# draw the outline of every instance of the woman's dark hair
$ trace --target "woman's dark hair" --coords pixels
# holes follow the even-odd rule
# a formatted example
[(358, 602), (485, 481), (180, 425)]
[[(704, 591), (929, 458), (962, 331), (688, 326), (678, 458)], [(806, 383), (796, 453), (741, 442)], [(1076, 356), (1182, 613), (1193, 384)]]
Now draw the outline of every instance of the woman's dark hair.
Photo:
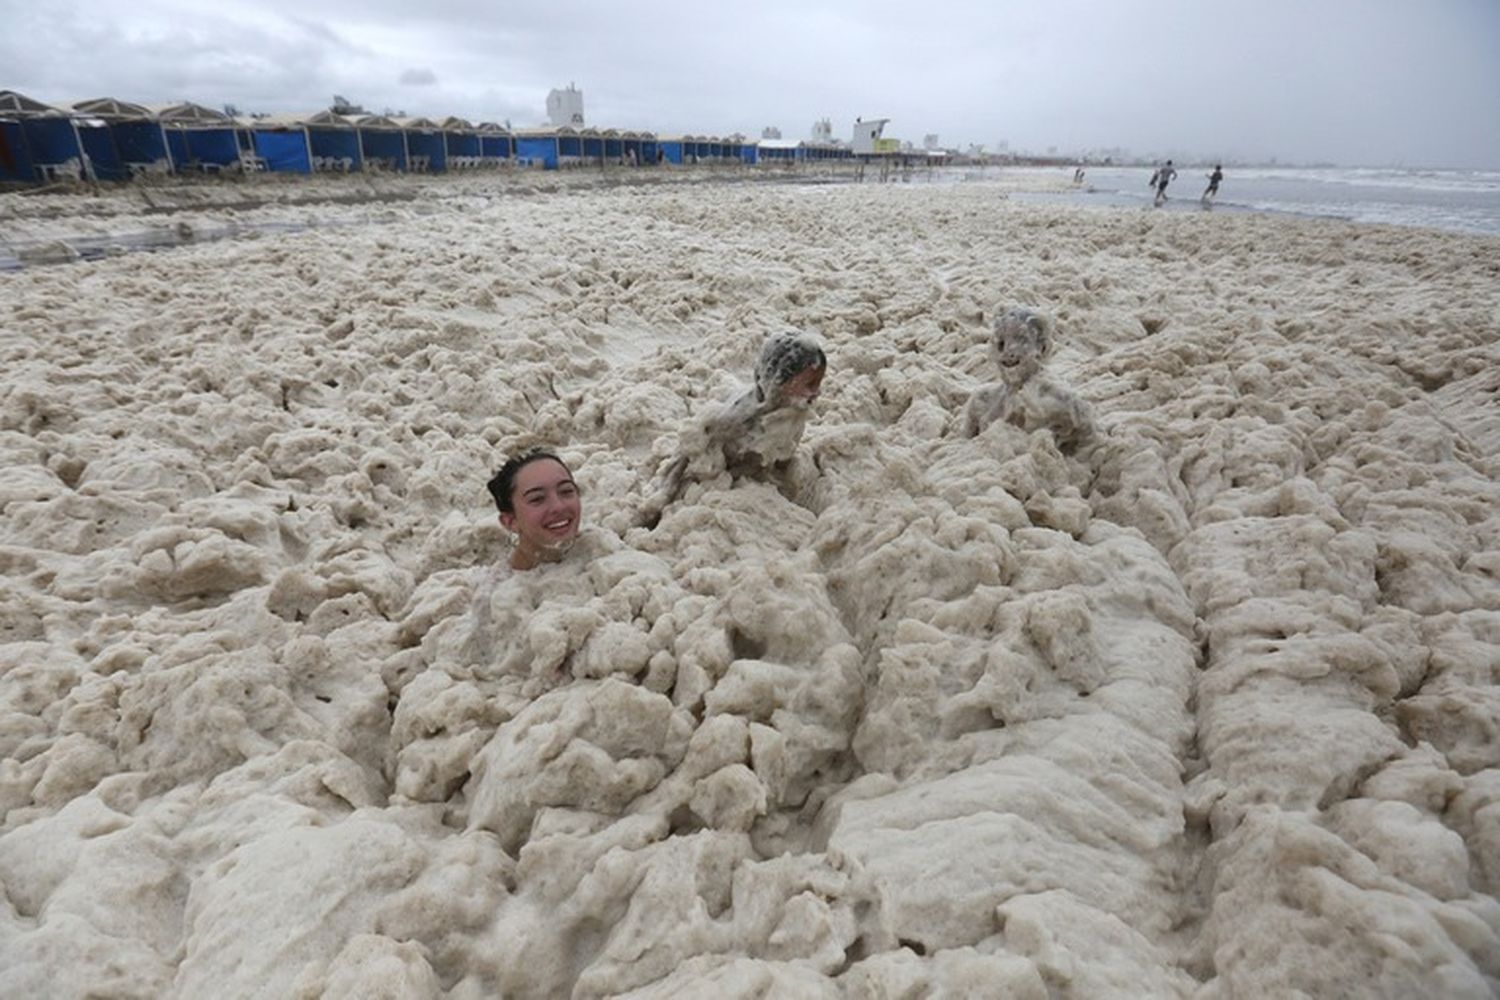
[(516, 476), (523, 467), (537, 460), (550, 459), (567, 469), (566, 463), (555, 454), (542, 448), (534, 448), (522, 452), (506, 461), (497, 473), (489, 480), (487, 487), (501, 513), (514, 513), (513, 494)]

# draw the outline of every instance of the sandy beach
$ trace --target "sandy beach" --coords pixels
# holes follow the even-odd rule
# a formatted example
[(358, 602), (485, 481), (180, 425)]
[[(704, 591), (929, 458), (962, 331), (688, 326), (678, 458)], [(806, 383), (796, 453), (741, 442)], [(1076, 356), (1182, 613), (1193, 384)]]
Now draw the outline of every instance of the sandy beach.
[[(68, 258), (70, 238), (176, 232), (183, 246), (0, 273), (0, 993), (17, 997), (1183, 997), (1492, 997), (1500, 982), (1500, 239), (1321, 220), (1021, 203), (1026, 175), (955, 184), (702, 183), (686, 175), (662, 184), (599, 184), (546, 176), (165, 187), (106, 195), (0, 194), (0, 234), (36, 261)], [(787, 488), (724, 476), (692, 486), (651, 531), (632, 520), (686, 420), (745, 384), (763, 338), (791, 326), (822, 337), (830, 365)], [(474, 581), (506, 552), (485, 479), (530, 442), (559, 448), (582, 486), (592, 548), (515, 581), (489, 642), (474, 644)], [(1100, 441), (1083, 455), (1001, 422), (970, 439), (958, 432), (969, 394), (998, 377), (983, 340), (997, 310), (1024, 304), (1056, 319), (1054, 374), (1094, 408)]]

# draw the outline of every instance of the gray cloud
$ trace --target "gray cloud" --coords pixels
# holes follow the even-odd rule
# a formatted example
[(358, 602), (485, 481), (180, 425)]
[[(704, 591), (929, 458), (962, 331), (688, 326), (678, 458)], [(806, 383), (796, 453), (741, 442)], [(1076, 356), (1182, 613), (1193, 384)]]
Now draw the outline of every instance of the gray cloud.
[[(539, 123), (548, 89), (577, 81), (590, 124), (723, 134), (777, 124), (788, 137), (807, 135), (813, 121), (827, 116), (844, 136), (857, 115), (891, 117), (888, 133), (914, 140), (934, 131), (949, 145), (1007, 141), (1013, 150), (1070, 152), (1115, 147), (1135, 152), (1357, 164), (1449, 165), (1500, 168), (1500, 118), (1490, 106), (1500, 90), (1500, 5), (1487, 0), (1441, 0), (1419, 5), (1375, 0), (1281, 0), (1212, 4), (1196, 0), (1056, 0), (1044, 6), (1016, 0), (868, 0), (857, 7), (832, 0), (769, 0), (732, 9), (691, 0), (664, 0), (642, 5), (559, 2), (495, 6), (471, 0), (329, 2), (310, 16), (290, 0), (220, 0), (210, 7), (178, 0), (99, 3), (82, 11), (0, 0), (2, 85), (51, 102), (106, 95), (141, 101), (188, 99), (266, 111), (309, 111), (339, 93), (373, 107), (402, 106), (416, 114)], [(391, 77), (390, 66), (444, 66), (442, 78), (422, 69)]]
[(437, 78), (434, 72), (429, 69), (407, 69), (401, 73), (398, 82), (404, 86), (431, 86), (437, 84)]

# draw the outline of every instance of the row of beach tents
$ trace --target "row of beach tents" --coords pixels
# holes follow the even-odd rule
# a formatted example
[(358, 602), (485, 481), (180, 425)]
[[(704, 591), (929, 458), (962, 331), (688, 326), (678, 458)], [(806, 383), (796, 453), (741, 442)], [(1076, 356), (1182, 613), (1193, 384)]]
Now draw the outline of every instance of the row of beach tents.
[(614, 164), (645, 166), (661, 164), (781, 162), (853, 158), (849, 148), (838, 144), (698, 136), (659, 137), (651, 132), (563, 127), (513, 130), (493, 123), (474, 124), (454, 116), (440, 121), (419, 117), (338, 114), (334, 112), (242, 118), (191, 103), (149, 107), (105, 97), (61, 106), (46, 104), (12, 91), (0, 90), (0, 181), (38, 183), (65, 180), (123, 181), (154, 174), (241, 172), (370, 172), (433, 173), (501, 165), (559, 167)]

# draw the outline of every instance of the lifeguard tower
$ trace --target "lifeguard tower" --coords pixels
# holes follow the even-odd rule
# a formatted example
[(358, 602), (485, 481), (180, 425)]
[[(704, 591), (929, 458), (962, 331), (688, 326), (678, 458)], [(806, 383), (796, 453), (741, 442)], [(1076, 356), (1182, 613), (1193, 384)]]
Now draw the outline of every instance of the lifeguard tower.
[(892, 150), (883, 147), (882, 143), (889, 142), (894, 145), (893, 141), (882, 140), (882, 132), (889, 119), (865, 119), (857, 118), (853, 127), (852, 149), (855, 154), (868, 156)]

